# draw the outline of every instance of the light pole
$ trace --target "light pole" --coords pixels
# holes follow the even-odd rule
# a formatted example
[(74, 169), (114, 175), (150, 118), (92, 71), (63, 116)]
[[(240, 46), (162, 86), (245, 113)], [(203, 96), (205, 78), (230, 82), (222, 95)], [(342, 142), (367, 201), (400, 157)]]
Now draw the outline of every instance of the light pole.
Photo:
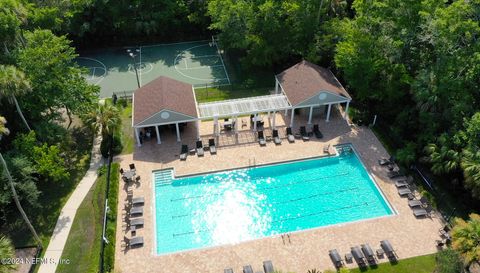
[[(131, 49), (127, 49), (127, 52), (129, 55), (133, 60), (133, 66), (135, 71), (137, 82), (138, 88), (140, 88), (140, 84), (138, 72), (136, 64), (135, 58), (137, 55), (138, 54), (134, 54)], [(135, 52), (139, 53), (141, 51), (138, 49), (139, 48), (135, 49)]]

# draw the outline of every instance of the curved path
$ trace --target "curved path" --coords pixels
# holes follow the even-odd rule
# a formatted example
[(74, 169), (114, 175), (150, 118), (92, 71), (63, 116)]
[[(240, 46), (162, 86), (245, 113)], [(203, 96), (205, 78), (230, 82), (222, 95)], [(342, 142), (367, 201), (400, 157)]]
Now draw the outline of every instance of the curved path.
[(97, 169), (102, 166), (103, 162), (100, 150), (101, 137), (97, 136), (94, 140), (91, 155), (90, 166), (84, 177), (77, 186), (62, 209), (46, 251), (43, 257), (45, 262), (41, 264), (38, 273), (54, 273), (60, 260), (65, 245), (77, 210), (92, 186), (97, 178)]

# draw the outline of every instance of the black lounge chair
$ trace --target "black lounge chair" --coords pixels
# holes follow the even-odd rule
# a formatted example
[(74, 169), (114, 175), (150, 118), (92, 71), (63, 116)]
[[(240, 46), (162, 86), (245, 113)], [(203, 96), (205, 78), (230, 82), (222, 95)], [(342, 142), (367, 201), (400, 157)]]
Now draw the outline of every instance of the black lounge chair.
[(233, 273), (233, 269), (231, 268), (226, 268), (228, 269), (224, 269), (224, 273)]
[(329, 255), (332, 261), (337, 269), (343, 266), (343, 261), (341, 257), (336, 249), (334, 249), (329, 251)]
[(269, 259), (268, 261), (264, 261), (263, 264), (264, 272), (267, 273), (274, 273), (275, 271), (272, 263)]
[(136, 218), (129, 220), (127, 223), (129, 227), (135, 226), (136, 227), (143, 226), (144, 224), (144, 219), (142, 218)]
[(143, 246), (144, 242), (144, 241), (143, 237), (134, 237), (130, 239), (124, 236), (124, 240), (126, 245), (126, 247), (131, 248)]
[(286, 133), (288, 141), (291, 143), (295, 142), (295, 140), (294, 136), (292, 132), (292, 129), (289, 127), (286, 128)]
[(131, 207), (129, 211), (129, 214), (130, 216), (135, 215), (139, 216), (143, 215), (143, 207)]
[(278, 130), (272, 130), (272, 135), (274, 142), (276, 145), (280, 145), (281, 144), (281, 140), (278, 133)]
[(144, 197), (135, 197), (137, 198), (133, 198), (131, 203), (133, 204), (131, 205), (143, 205), (145, 201)]
[(412, 194), (411, 190), (408, 188), (399, 188), (398, 190), (398, 194), (403, 197), (404, 196), (408, 196)]
[(317, 124), (316, 123), (313, 127), (313, 133), (315, 134), (316, 138), (320, 139), (323, 138), (323, 135), (319, 129), (319, 125)]
[(412, 210), (415, 217), (428, 217), (430, 215), (426, 209), (422, 208), (413, 208)]
[(210, 154), (216, 154), (217, 152), (216, 148), (215, 141), (212, 137), (210, 140), (209, 138), (209, 148)]
[(196, 151), (198, 156), (201, 157), (199, 156), (204, 156), (204, 153), (203, 144), (201, 140), (198, 140), (196, 143)]
[(392, 246), (388, 240), (383, 240), (379, 242), (381, 247), (384, 251), (387, 257), (392, 260), (396, 260), (398, 256), (397, 255), (395, 251)]
[(364, 253), (369, 264), (373, 265), (376, 264), (377, 260), (376, 262), (375, 254), (371, 247), (367, 244), (362, 244), (364, 245), (361, 245), (362, 252)]
[(394, 164), (395, 162), (395, 157), (393, 156), (392, 155), (389, 159), (383, 158), (379, 160), (378, 161), (379, 165), (384, 166), (391, 165), (389, 164)]
[(389, 171), (388, 173), (388, 177), (391, 178), (395, 178), (400, 176), (404, 176), (403, 175), (400, 171)]
[(264, 137), (263, 131), (258, 131), (258, 141), (260, 145), (260, 146), (264, 146), (266, 145), (266, 141)]
[(305, 126), (301, 126), (300, 129), (300, 133), (302, 137), (302, 138), (304, 141), (308, 141), (310, 139), (306, 130), (306, 127)]
[(186, 160), (186, 159), (188, 155), (189, 150), (188, 145), (182, 145), (181, 150), (180, 156), (180, 160)]
[(362, 252), (360, 247), (358, 246), (356, 246), (351, 248), (351, 252), (355, 260), (359, 266), (360, 267), (364, 267), (366, 266), (366, 262), (364, 254)]
[(251, 265), (247, 265), (243, 267), (243, 273), (253, 273), (253, 269), (252, 269)]

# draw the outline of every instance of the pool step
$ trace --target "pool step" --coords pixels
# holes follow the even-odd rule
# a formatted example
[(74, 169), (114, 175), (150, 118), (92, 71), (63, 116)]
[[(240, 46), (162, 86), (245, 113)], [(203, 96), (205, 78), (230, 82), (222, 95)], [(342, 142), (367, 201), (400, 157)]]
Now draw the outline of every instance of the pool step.
[(164, 170), (155, 172), (154, 174), (154, 178), (155, 184), (160, 186), (163, 185), (171, 184), (174, 178), (173, 177), (173, 170), (169, 169), (168, 170)]

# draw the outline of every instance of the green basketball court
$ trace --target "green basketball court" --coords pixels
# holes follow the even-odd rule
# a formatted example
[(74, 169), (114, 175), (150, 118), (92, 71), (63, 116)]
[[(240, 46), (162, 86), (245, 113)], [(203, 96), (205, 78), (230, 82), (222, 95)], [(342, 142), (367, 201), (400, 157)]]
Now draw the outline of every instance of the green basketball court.
[[(136, 48), (123, 48), (104, 50), (82, 54), (77, 60), (79, 65), (87, 68), (89, 73), (85, 76), (88, 82), (99, 85), (101, 89), (100, 98), (111, 97), (114, 92), (128, 94), (137, 89), (137, 81), (134, 64), (135, 62), (141, 87), (159, 76), (167, 76), (197, 86), (217, 86), (230, 84), (229, 77), (216, 43), (208, 40), (201, 41), (143, 46)], [(127, 49), (134, 54), (133, 58), (128, 54)]]

